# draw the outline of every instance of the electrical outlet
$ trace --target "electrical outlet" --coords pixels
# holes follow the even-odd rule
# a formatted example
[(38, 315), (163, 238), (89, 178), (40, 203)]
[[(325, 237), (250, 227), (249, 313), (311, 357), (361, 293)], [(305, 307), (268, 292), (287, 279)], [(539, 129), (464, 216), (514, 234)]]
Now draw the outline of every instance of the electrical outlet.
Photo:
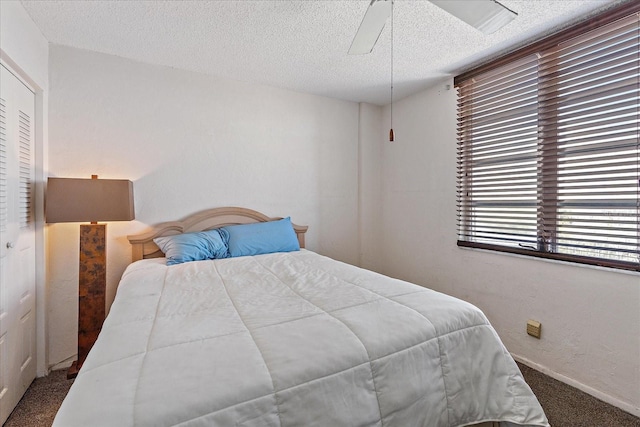
[(528, 320), (527, 323), (527, 334), (536, 338), (540, 339), (541, 335), (541, 323), (537, 321), (532, 320)]

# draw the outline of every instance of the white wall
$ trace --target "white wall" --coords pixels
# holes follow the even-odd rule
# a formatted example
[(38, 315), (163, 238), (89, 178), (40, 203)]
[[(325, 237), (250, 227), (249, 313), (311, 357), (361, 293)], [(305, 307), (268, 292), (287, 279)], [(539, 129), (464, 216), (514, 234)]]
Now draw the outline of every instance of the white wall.
[(35, 92), (35, 177), (34, 211), (36, 222), (36, 357), (37, 376), (46, 375), (48, 366), (46, 349), (47, 331), (47, 320), (46, 316), (47, 298), (45, 259), (44, 206), (44, 190), (47, 173), (48, 155), (48, 60), (49, 44), (31, 19), (19, 1), (0, 1), (0, 59)]
[[(383, 242), (385, 250), (381, 260), (383, 273), (420, 284), (466, 300), (480, 307), (494, 325), (509, 351), (529, 364), (640, 416), (640, 275), (571, 264), (458, 248), (456, 243), (456, 98), (451, 80), (437, 86), (394, 104), (394, 126), (396, 143), (383, 143)], [(538, 340), (525, 334), (527, 318), (542, 322), (542, 339)], [(384, 114), (387, 121), (389, 112), (387, 107)]]
[[(249, 207), (273, 216), (291, 216), (295, 223), (309, 225), (307, 248), (350, 263), (358, 263), (358, 168), (359, 104), (211, 77), (195, 73), (145, 64), (99, 53), (52, 45), (50, 51), (50, 175), (61, 177), (91, 177), (132, 179), (134, 186), (136, 222), (107, 224), (108, 307), (112, 301), (121, 273), (129, 262), (131, 252), (126, 236), (159, 222), (178, 219), (204, 209), (223, 206)], [(51, 300), (50, 309), (50, 362), (68, 364), (76, 353), (77, 329), (78, 224), (53, 224), (48, 226), (50, 239), (49, 248)]]
[(15, 0), (3, 0), (0, 4), (0, 41), (2, 50), (14, 63), (18, 65), (25, 75), (41, 88), (46, 88), (48, 80), (48, 42), (31, 19), (19, 1)]

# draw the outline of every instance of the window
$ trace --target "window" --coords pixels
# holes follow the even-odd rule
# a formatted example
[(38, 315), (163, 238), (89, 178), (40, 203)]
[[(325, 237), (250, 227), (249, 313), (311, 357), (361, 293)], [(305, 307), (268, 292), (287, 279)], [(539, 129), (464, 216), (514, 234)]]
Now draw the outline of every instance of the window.
[(640, 3), (633, 2), (476, 69), (455, 78), (458, 95), (458, 245), (495, 250), (640, 271)]

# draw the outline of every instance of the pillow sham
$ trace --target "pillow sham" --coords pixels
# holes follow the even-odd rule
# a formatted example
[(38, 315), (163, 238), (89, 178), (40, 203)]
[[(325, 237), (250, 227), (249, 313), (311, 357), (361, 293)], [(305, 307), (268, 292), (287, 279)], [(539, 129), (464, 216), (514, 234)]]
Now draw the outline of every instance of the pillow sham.
[(191, 261), (226, 258), (229, 256), (227, 246), (217, 229), (206, 231), (180, 234), (152, 239), (165, 255), (166, 259), (166, 265), (173, 265)]
[(229, 226), (223, 227), (219, 229), (221, 235), (228, 246), (229, 256), (234, 257), (256, 255), (280, 252), (288, 252), (300, 250), (299, 243), (289, 216), (281, 220), (248, 224)]

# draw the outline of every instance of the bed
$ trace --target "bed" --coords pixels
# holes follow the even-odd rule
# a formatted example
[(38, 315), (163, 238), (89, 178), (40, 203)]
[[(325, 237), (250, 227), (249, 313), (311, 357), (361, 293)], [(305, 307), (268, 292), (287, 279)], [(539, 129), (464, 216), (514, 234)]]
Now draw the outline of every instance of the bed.
[(161, 224), (144, 234), (130, 237), (134, 262), (124, 272), (114, 302), (100, 334), (54, 420), (54, 426), (433, 426), (549, 426), (544, 412), (484, 314), (472, 305), (432, 290), (348, 265), (304, 249), (306, 227), (293, 225), (301, 250), (291, 252), (191, 262), (168, 266), (153, 238), (238, 224), (258, 223), (275, 220), (258, 212), (241, 208), (216, 208), (199, 213), (180, 221)]

